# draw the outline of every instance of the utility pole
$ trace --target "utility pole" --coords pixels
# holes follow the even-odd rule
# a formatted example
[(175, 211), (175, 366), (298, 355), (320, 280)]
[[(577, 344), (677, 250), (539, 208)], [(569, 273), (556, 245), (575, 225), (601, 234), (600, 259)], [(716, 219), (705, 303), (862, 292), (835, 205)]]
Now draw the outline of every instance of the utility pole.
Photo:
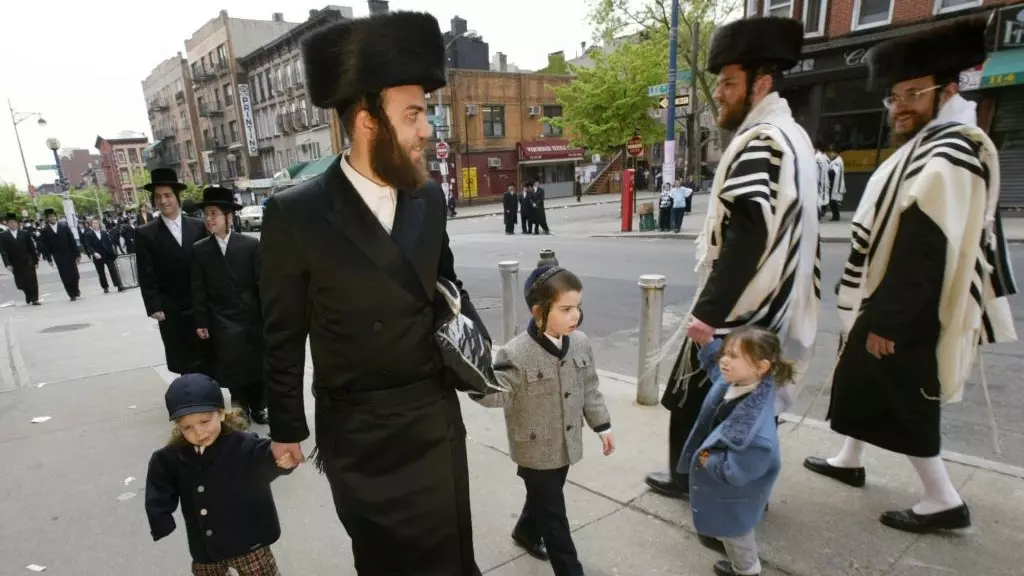
[(700, 72), (699, 58), (700, 38), (700, 20), (697, 15), (693, 13), (691, 31), (691, 75), (689, 95), (690, 108), (689, 147), (691, 152), (690, 157), (690, 174), (695, 188), (699, 188), (701, 181), (701, 108), (698, 101), (697, 76)]
[(664, 159), (662, 175), (662, 183), (674, 184), (675, 176), (675, 103), (677, 80), (678, 20), (679, 14), (679, 0), (673, 0), (669, 43), (669, 61), (667, 105), (666, 110), (666, 139), (664, 145)]

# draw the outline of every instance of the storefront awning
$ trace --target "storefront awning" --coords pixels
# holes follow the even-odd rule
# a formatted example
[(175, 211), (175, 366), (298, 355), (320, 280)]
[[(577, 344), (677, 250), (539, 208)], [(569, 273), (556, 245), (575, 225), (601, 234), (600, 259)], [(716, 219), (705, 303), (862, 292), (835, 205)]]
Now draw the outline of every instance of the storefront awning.
[(291, 179), (295, 179), (298, 173), (300, 173), (310, 162), (299, 162), (292, 165), (287, 168), (287, 171)]
[(1024, 84), (1024, 48), (994, 52), (990, 54), (983, 67), (982, 75), (981, 88), (993, 88)]
[(583, 148), (571, 147), (567, 139), (550, 139), (523, 141), (518, 144), (519, 160), (524, 161), (552, 160), (557, 161), (570, 161), (583, 158), (585, 152)]
[(319, 175), (329, 168), (338, 159), (338, 155), (330, 155), (308, 163), (297, 173), (292, 175), (292, 180), (303, 181), (308, 180)]

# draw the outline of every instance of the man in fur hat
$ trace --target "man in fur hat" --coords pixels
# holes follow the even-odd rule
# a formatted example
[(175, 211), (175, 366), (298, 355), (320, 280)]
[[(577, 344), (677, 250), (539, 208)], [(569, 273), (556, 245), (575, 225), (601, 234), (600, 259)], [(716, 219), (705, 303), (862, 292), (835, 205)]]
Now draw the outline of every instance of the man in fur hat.
[[(303, 402), (305, 347), (308, 334), (314, 367), (316, 462), (329, 480), (337, 513), (351, 539), (357, 572), (363, 576), (406, 574), (465, 576), (480, 574), (473, 553), (465, 431), (456, 394), (444, 368), (434, 333), (446, 302), (435, 290), (439, 277), (458, 283), (446, 228), (444, 195), (439, 186), (427, 183), (423, 152), (432, 131), (427, 121), (425, 96), (446, 84), (444, 45), (436, 19), (426, 13), (396, 12), (338, 23), (311, 33), (302, 43), (307, 85), (314, 106), (336, 110), (352, 144), (350, 152), (314, 179), (274, 196), (267, 202), (262, 234), (265, 359), (271, 436), (275, 455), (303, 458), (299, 443), (309, 436)], [(465, 291), (461, 291), (462, 313), (483, 327)]]
[(826, 459), (811, 457), (803, 462), (806, 468), (857, 488), (866, 484), (862, 458), (866, 442), (908, 456), (924, 487), (924, 495), (912, 508), (884, 512), (879, 520), (888, 527), (918, 533), (970, 527), (970, 512), (951, 482), (940, 456), (940, 405), (959, 401), (980, 345), (1017, 339), (1006, 296), (1016, 293), (998, 210), (999, 168), (997, 148), (977, 125), (975, 105), (959, 96), (959, 72), (982, 63), (986, 57), (984, 20), (966, 19), (878, 45), (867, 54), (873, 90), (884, 91), (893, 142), (901, 147), (879, 167), (869, 182), (854, 217), (852, 249), (841, 280), (837, 301), (845, 340), (833, 378), (830, 409), (831, 429), (848, 437), (839, 455)]
[(231, 391), (232, 403), (241, 409), (253, 423), (267, 424), (263, 372), (263, 324), (259, 290), (260, 270), (259, 241), (253, 237), (232, 231), (232, 215), (243, 207), (234, 201), (231, 189), (212, 186), (203, 190), (203, 201), (195, 205), (203, 212), (209, 236), (195, 243), (191, 257), (191, 278), (196, 330), (200, 338), (210, 342), (213, 374), (218, 383)]
[(61, 281), (71, 301), (77, 301), (81, 296), (79, 283), (80, 277), (78, 266), (80, 255), (79, 246), (70, 227), (75, 224), (71, 222), (58, 222), (57, 212), (51, 208), (46, 208), (44, 212), (46, 223), (40, 232), (39, 242), (41, 251), (45, 259), (52, 265), (57, 267)]
[(186, 188), (185, 184), (178, 181), (175, 170), (159, 167), (151, 172), (151, 182), (143, 187), (151, 193), (152, 205), (160, 211), (160, 216), (136, 230), (138, 281), (147, 315), (159, 322), (159, 328), (164, 347), (168, 370), (174, 373), (207, 372), (203, 347), (197, 334), (193, 315), (192, 288), (190, 280), (192, 247), (194, 243), (208, 235), (203, 221), (182, 214), (180, 206), (180, 192)]
[(709, 387), (707, 376), (699, 367), (696, 344), (707, 336), (724, 336), (738, 327), (753, 324), (779, 333), (787, 357), (802, 364), (810, 360), (817, 328), (820, 295), (818, 289), (818, 172), (811, 140), (794, 119), (788, 104), (778, 93), (783, 71), (793, 67), (800, 57), (804, 31), (799, 21), (780, 18), (756, 18), (735, 21), (715, 31), (712, 41), (707, 70), (719, 76), (714, 96), (718, 109), (717, 125), (736, 134), (723, 156), (715, 176), (707, 217), (697, 244), (698, 270), (701, 281), (689, 323), (679, 330), (687, 332), (661, 404), (671, 411), (669, 438), (669, 474), (651, 473), (645, 481), (654, 489), (671, 497), (688, 498), (688, 462), (678, 461)]

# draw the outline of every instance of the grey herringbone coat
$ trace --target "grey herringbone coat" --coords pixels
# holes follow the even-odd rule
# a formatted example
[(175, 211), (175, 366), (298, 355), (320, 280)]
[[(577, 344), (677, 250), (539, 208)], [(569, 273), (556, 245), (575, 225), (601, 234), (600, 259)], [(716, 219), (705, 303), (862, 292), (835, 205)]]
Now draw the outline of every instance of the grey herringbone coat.
[(541, 470), (558, 468), (574, 464), (583, 457), (582, 434), (584, 423), (592, 429), (607, 429), (610, 423), (610, 416), (601, 393), (591, 346), (584, 333), (577, 331), (569, 338), (569, 350), (563, 359), (552, 355), (527, 333), (521, 333), (496, 352), (494, 370), (500, 381), (512, 390), (490, 395), (478, 401), (484, 406), (504, 408), (510, 455), (514, 462), (523, 467)]

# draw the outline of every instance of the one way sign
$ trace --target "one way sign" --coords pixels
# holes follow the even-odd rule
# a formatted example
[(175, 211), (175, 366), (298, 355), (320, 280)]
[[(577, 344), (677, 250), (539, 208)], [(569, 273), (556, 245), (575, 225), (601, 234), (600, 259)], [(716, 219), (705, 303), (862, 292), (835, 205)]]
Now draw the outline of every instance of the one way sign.
[[(675, 99), (675, 105), (677, 108), (681, 107), (685, 107), (689, 106), (690, 99), (688, 94), (681, 95), (677, 95)], [(668, 100), (666, 96), (659, 99), (659, 107), (663, 109), (667, 108), (668, 104)]]

